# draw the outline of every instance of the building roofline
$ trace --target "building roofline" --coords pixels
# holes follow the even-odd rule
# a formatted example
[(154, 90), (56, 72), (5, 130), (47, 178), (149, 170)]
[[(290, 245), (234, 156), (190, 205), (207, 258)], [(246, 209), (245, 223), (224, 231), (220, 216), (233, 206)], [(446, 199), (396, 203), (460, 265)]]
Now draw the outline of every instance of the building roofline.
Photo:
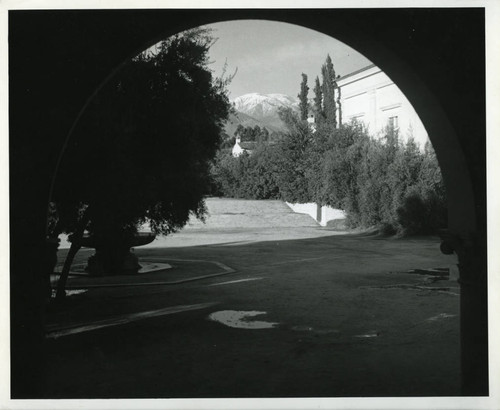
[(354, 71), (350, 73), (335, 79), (335, 81), (339, 81), (355, 75), (372, 68), (377, 67), (375, 64), (371, 64), (369, 65)]

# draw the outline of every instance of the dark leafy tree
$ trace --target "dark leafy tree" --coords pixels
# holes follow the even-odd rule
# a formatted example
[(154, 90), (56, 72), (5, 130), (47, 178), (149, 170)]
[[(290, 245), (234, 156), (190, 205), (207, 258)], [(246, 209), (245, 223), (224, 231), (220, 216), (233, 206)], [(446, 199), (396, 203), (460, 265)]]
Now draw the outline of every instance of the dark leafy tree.
[(258, 134), (257, 139), (258, 142), (268, 142), (270, 139), (270, 134), (267, 128), (262, 128), (261, 132)]
[(241, 124), (239, 124), (235, 131), (234, 135), (235, 139), (238, 135), (241, 139), (241, 141), (252, 142), (264, 142), (268, 141), (270, 136), (267, 128), (256, 125), (253, 127), (250, 126), (246, 127)]
[(302, 81), (300, 87), (300, 92), (298, 95), (299, 101), (300, 119), (304, 121), (307, 120), (308, 116), (309, 107), (308, 96), (309, 86), (308, 88), (307, 82), (308, 78), (306, 74), (302, 73)]
[(399, 224), (403, 233), (408, 235), (415, 234), (431, 234), (446, 226), (447, 220), (446, 195), (444, 183), (434, 151), (430, 143), (428, 141), (424, 148), (419, 167), (415, 185), (412, 186), (405, 195), (396, 211)]
[(283, 199), (289, 202), (309, 202), (311, 197), (309, 189), (308, 174), (311, 158), (308, 154), (313, 140), (311, 133), (307, 124), (300, 120), (297, 114), (293, 112), (290, 108), (282, 108), (279, 112), (280, 118), (287, 126), (288, 132), (277, 145), (278, 154), (277, 163), (278, 169), (280, 194)]
[[(361, 162), (361, 149), (367, 142), (369, 138), (364, 127), (360, 124), (354, 124), (350, 126), (345, 126), (332, 130), (327, 127), (323, 128), (329, 131), (326, 139), (324, 152), (320, 161), (321, 167), (319, 170), (320, 174), (317, 178), (322, 182), (321, 191), (317, 193), (318, 201), (322, 204), (329, 205), (335, 208), (348, 209), (348, 198), (357, 192), (357, 179)], [(322, 133), (322, 127), (318, 129), (317, 133)]]
[(92, 233), (98, 247), (108, 253), (111, 265), (116, 265), (109, 244), (126, 243), (142, 224), (147, 223), (156, 234), (169, 234), (184, 226), (192, 214), (202, 219), (205, 212), (203, 197), (209, 182), (209, 164), (219, 147), (223, 124), (230, 110), (226, 89), (228, 79), (214, 78), (208, 67), (208, 51), (213, 42), (211, 31), (201, 28), (182, 33), (161, 42), (155, 52), (142, 54), (125, 64), (117, 75), (108, 81), (93, 100), (81, 118), (72, 136), (60, 168), (52, 199), (58, 214), (53, 235), (63, 232), (72, 233), (72, 245), (58, 291), (59, 296), (64, 296), (64, 278), (74, 255), (81, 245), (81, 239), (85, 229)]
[(224, 131), (222, 134), (222, 140), (221, 142), (220, 149), (227, 149), (233, 147), (235, 143), (235, 136), (231, 137), (227, 134)]
[(243, 136), (245, 133), (245, 128), (242, 124), (238, 124), (238, 125), (234, 133), (235, 138), (237, 136), (243, 137)]
[(211, 172), (216, 188), (218, 194), (226, 197), (252, 199), (275, 199), (279, 198), (279, 193), (276, 155), (277, 151), (275, 146), (263, 144), (260, 145), (249, 155), (245, 153), (236, 158), (229, 153), (225, 152), (219, 152), (213, 164)]

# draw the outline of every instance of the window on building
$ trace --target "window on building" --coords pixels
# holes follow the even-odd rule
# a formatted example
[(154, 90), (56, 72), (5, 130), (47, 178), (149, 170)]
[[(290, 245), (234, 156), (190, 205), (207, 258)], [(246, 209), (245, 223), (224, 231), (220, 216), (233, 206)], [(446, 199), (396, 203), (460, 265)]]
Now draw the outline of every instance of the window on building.
[(398, 116), (392, 116), (388, 118), (388, 123), (389, 127), (393, 129), (397, 129), (399, 127), (398, 120)]

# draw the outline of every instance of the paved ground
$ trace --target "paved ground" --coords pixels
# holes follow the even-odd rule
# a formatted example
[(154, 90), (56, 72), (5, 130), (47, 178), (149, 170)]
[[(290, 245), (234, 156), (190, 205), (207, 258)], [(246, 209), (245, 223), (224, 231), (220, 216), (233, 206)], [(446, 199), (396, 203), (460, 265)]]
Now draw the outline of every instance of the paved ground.
[[(149, 247), (135, 250), (141, 259), (169, 263), (173, 269), (144, 276), (122, 277), (120, 282), (140, 286), (96, 287), (69, 298), (64, 309), (52, 307), (48, 320), (48, 349), (47, 398), (66, 398), (317, 397), (422, 396), (451, 396), (459, 394), (459, 306), (458, 285), (444, 274), (456, 258), (439, 254), (439, 242), (434, 238), (394, 240), (365, 235), (344, 235), (313, 225), (287, 226), (282, 214), (282, 226), (239, 227), (235, 224), (204, 227), (194, 226), (172, 237), (168, 248)], [(223, 311), (259, 312), (257, 316), (240, 317)], [(223, 323), (209, 319), (214, 314), (232, 319)], [(208, 278), (182, 282), (201, 273)], [(84, 287), (86, 279), (80, 278), (77, 285)], [(258, 329), (254, 322), (269, 324)]]

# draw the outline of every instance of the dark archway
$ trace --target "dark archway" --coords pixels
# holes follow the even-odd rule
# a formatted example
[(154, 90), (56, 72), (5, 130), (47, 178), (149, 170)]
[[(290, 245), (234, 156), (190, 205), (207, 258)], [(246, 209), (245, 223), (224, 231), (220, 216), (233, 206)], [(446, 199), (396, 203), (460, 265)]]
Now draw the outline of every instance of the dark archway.
[(11, 288), (13, 394), (20, 397), (37, 396), (43, 388), (40, 384), (43, 367), (43, 287), (38, 262), (45, 258), (45, 209), (49, 193), (51, 177), (56, 166), (58, 155), (76, 117), (94, 91), (122, 62), (160, 39), (188, 28), (219, 21), (252, 18), (287, 22), (313, 29), (341, 40), (366, 56), (385, 71), (408, 97), (425, 125), (437, 153), (447, 187), (450, 214), (448, 244), (459, 255), (462, 289), (462, 355), (464, 395), (487, 395), (486, 209), (485, 142), (484, 9), (465, 9), (305, 10), (187, 10), (83, 11), (11, 11), (9, 15), (10, 124)]

